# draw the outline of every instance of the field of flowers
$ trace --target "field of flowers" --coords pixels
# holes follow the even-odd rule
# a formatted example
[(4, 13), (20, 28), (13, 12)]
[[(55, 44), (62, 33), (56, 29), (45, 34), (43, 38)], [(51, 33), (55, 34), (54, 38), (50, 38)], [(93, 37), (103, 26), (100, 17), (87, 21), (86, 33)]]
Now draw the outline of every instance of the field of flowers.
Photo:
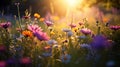
[[(71, 19), (65, 18), (64, 19), (54, 15), (47, 14), (47, 16), (43, 17), (41, 17), (39, 13), (36, 13), (32, 16), (26, 9), (24, 17), (20, 17), (19, 9), (18, 11), (18, 17), (15, 16), (14, 19), (6, 18), (5, 19), (2, 15), (0, 18), (0, 67), (119, 67), (120, 61), (120, 36), (119, 38), (120, 32), (120, 24), (119, 15), (112, 14), (112, 18), (104, 17), (101, 20), (101, 16), (99, 14), (99, 20), (98, 18), (91, 22), (89, 20), (91, 19), (82, 17), (78, 18), (80, 19), (75, 19), (73, 15)], [(19, 4), (15, 4), (18, 6), (19, 8)], [(9, 19), (11, 20), (13, 21), (9, 21)]]

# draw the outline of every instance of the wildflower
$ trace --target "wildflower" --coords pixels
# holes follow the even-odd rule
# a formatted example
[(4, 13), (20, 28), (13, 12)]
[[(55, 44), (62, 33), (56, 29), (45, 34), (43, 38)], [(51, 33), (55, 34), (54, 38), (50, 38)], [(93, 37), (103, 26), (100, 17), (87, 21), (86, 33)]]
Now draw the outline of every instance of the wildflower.
[(104, 24), (105, 22), (106, 24), (109, 20), (109, 18), (105, 17), (103, 19)]
[(31, 31), (28, 31), (26, 30), (21, 33), (26, 37), (32, 37), (33, 35)]
[(76, 26), (76, 24), (70, 24), (69, 25), (71, 28), (75, 28)]
[(37, 25), (28, 25), (28, 30), (32, 31), (33, 33), (37, 31), (42, 31), (41, 27), (40, 27)]
[(67, 36), (69, 37), (73, 35), (73, 32), (69, 31), (68, 33), (67, 31)]
[(115, 31), (120, 29), (120, 26), (116, 25), (114, 25), (110, 26), (111, 31), (112, 30), (116, 30)]
[(0, 61), (0, 67), (6, 67), (6, 62), (4, 61)]
[(34, 16), (36, 18), (40, 18), (40, 15), (37, 13), (35, 13)]
[(57, 44), (57, 41), (53, 40), (50, 40), (46, 42), (50, 45)]
[(28, 57), (24, 57), (20, 59), (20, 63), (23, 64), (30, 64), (31, 63), (31, 59)]
[(81, 25), (85, 25), (84, 24), (83, 22), (79, 22), (80, 27)]
[(45, 41), (49, 40), (49, 37), (46, 33), (42, 32), (41, 26), (40, 28), (38, 25), (28, 25), (28, 30), (32, 31), (35, 36), (40, 40), (45, 40)]
[(50, 33), (51, 35), (55, 35), (55, 34), (52, 30)]
[(82, 36), (77, 36), (78, 39), (85, 39), (87, 37), (84, 35)]
[(85, 48), (90, 49), (92, 47), (88, 44), (80, 44), (81, 49), (82, 48)]
[(53, 24), (53, 22), (49, 21), (45, 21), (45, 24), (48, 26), (52, 26)]
[(61, 30), (64, 32), (68, 32), (72, 30), (65, 28)]
[(11, 26), (11, 22), (3, 22), (5, 23), (0, 23), (0, 27), (5, 28), (5, 29)]
[(42, 32), (34, 32), (34, 34), (39, 40), (44, 41), (48, 41), (50, 39), (48, 35), (46, 33)]
[(70, 62), (71, 58), (71, 55), (67, 54), (62, 54), (60, 58), (62, 62), (66, 64)]
[(91, 30), (86, 28), (84, 28), (80, 30), (82, 33), (86, 35), (91, 34)]
[(44, 22), (45, 20), (45, 18), (40, 18), (39, 20), (40, 22)]
[(42, 54), (44, 57), (48, 57), (52, 56), (52, 53), (50, 52), (46, 52)]
[(96, 35), (93, 39), (92, 43), (91, 44), (92, 48), (96, 49), (97, 50), (102, 49), (109, 48), (110, 44), (106, 38), (105, 36), (101, 35)]

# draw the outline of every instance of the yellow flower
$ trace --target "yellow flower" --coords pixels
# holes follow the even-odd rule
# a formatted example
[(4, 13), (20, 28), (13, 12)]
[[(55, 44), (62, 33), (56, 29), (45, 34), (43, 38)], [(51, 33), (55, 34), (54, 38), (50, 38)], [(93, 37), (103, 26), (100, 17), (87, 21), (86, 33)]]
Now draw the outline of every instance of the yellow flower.
[(28, 31), (26, 30), (22, 32), (23, 35), (27, 37), (32, 37), (33, 35), (31, 31)]
[(78, 30), (78, 28), (73, 28), (72, 30), (73, 32), (77, 32)]
[(37, 13), (35, 13), (34, 16), (36, 18), (40, 18), (40, 15)]
[(52, 30), (50, 33), (51, 35), (55, 35), (55, 34)]
[(38, 21), (42, 22), (46, 19), (42, 18), (39, 18), (41, 19)]

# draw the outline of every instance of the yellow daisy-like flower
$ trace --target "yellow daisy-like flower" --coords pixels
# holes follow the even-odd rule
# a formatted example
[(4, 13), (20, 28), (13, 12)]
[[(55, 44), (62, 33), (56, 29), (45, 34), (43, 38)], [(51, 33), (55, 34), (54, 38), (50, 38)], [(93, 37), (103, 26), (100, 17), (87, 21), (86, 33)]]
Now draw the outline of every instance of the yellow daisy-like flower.
[(77, 32), (78, 30), (78, 28), (73, 28), (72, 30), (73, 32)]
[(46, 19), (44, 18), (40, 18), (40, 20), (38, 21), (42, 22)]
[(50, 33), (51, 35), (55, 35), (55, 34), (52, 30)]
[(23, 35), (27, 37), (32, 37), (33, 35), (34, 34), (30, 31), (26, 30), (22, 32)]
[(36, 18), (40, 18), (40, 15), (37, 13), (35, 13), (34, 16)]

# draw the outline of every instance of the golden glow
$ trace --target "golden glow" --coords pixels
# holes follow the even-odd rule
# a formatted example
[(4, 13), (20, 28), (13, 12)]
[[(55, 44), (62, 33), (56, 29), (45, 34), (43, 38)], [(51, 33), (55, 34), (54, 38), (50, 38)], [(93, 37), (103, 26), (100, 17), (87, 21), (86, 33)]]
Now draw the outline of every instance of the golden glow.
[(66, 0), (66, 1), (70, 7), (74, 7), (77, 6), (78, 2), (78, 0)]

